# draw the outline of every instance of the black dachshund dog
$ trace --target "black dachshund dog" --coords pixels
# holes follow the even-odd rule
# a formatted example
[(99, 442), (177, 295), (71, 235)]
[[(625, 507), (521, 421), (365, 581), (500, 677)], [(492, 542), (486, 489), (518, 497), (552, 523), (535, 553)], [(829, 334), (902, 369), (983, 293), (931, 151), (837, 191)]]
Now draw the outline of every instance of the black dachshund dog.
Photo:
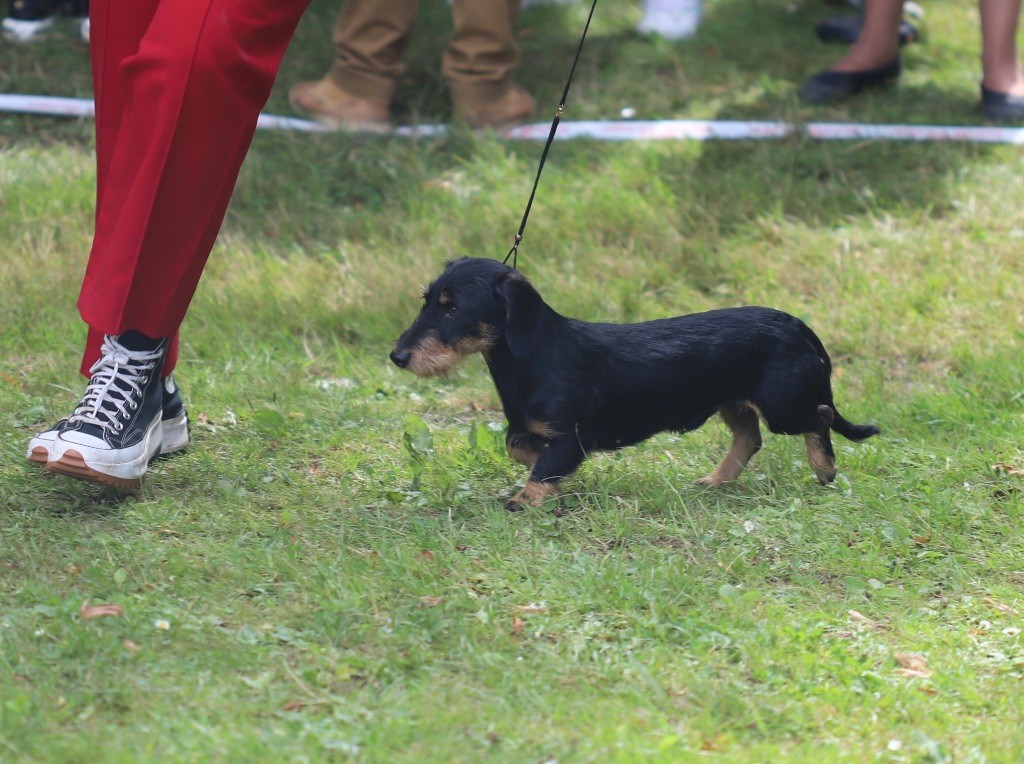
[(830, 429), (855, 442), (879, 433), (877, 426), (853, 424), (840, 415), (832, 399), (830, 358), (818, 337), (797, 317), (766, 307), (737, 307), (633, 324), (590, 323), (565, 317), (551, 309), (521, 273), (492, 259), (464, 258), (448, 263), (440, 277), (426, 288), (422, 312), (396, 342), (389, 358), (398, 366), (424, 377), (447, 375), (465, 356), (481, 351), (491, 373), (508, 421), (506, 442), (511, 458), (531, 468), (528, 483), (505, 506), (511, 511), (539, 505), (545, 497), (557, 493), (558, 482), (572, 473), (591, 451), (620, 449), (663, 431), (694, 431), (717, 411), (734, 435), (729, 453), (701, 483), (715, 486), (735, 480), (762, 443), (759, 420), (773, 433), (804, 435), (811, 468), (822, 485), (832, 481), (837, 473)]

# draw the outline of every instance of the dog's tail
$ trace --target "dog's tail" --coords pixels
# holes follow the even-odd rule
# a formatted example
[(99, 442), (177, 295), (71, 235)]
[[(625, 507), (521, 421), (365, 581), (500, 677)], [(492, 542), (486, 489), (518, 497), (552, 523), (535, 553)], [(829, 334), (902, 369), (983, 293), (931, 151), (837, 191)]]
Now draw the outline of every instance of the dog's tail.
[(843, 417), (833, 405), (831, 408), (833, 416), (832, 415), (831, 429), (846, 438), (852, 441), (860, 441), (880, 433), (880, 429), (876, 426), (872, 425), (860, 425), (852, 423)]

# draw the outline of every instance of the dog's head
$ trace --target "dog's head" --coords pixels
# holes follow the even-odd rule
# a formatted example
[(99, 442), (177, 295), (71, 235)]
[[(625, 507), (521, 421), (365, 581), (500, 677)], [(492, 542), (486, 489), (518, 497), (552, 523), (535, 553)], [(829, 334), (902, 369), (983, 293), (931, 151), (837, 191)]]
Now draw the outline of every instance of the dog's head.
[(443, 376), (453, 370), (463, 358), (475, 352), (486, 352), (505, 345), (515, 358), (527, 355), (539, 334), (542, 301), (540, 296), (519, 272), (495, 260), (480, 258), (463, 258), (448, 263), (442, 273), (424, 292), (424, 305), (418, 317), (396, 342), (389, 358), (396, 364), (422, 377)]

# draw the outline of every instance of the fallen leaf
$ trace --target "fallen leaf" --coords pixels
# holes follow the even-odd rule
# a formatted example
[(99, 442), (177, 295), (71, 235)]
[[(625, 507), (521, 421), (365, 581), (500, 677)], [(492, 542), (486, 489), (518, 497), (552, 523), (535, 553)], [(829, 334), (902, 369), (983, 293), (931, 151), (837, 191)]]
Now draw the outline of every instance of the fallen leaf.
[(534, 613), (544, 613), (548, 612), (548, 608), (544, 604), (530, 603), (530, 604), (514, 607), (512, 612), (525, 614)]
[(1014, 615), (1019, 615), (1019, 612), (1010, 606), (997, 602), (991, 596), (986, 596), (983, 601), (987, 605), (1003, 613)]
[(426, 549), (423, 549), (420, 554), (425, 558), (432, 561), (434, 558), (434, 554), (430, 551)]
[(433, 596), (424, 596), (419, 598), (420, 606), (431, 608), (435, 607), (441, 604), (445, 601), (445, 598)]
[(932, 671), (928, 667), (926, 661), (920, 656), (902, 652), (893, 654), (894, 659), (899, 663), (901, 668), (897, 669), (896, 673), (901, 676), (908, 678), (928, 678), (932, 675)]
[(141, 649), (138, 644), (130, 640), (124, 640), (122, 644), (125, 649), (131, 652), (137, 652)]
[(884, 631), (889, 629), (888, 626), (880, 622), (873, 620), (857, 611), (852, 609), (848, 611), (848, 615), (854, 620), (876, 631)]
[(307, 705), (302, 701), (292, 700), (294, 701), (289, 701), (282, 705), (282, 710), (287, 711), (295, 711), (300, 710)]
[(103, 604), (90, 606), (88, 601), (84, 601), (80, 609), (80, 615), (85, 620), (107, 616), (117, 616), (122, 614), (123, 610), (122, 606), (114, 604)]
[(524, 621), (514, 614), (513, 619), (512, 632), (517, 634), (521, 633), (525, 625), (525, 621)]
[(1024, 470), (1015, 465), (1004, 463), (997, 463), (992, 466), (992, 471), (1001, 472), (1010, 476), (1019, 476), (1024, 475)]

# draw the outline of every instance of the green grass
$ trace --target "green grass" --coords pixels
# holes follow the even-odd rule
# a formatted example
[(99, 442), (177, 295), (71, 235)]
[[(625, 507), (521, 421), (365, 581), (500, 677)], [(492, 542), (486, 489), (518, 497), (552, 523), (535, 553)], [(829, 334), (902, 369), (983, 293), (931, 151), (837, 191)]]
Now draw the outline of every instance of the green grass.
[[(590, 459), (567, 485), (561, 506), (508, 515), (501, 503), (525, 477), (503, 452), (499, 401), (479, 359), (447, 381), (420, 381), (388, 364), (389, 343), (416, 314), (419, 290), (454, 255), (505, 256), (528, 194), (541, 147), (460, 133), (437, 141), (259, 134), (186, 326), (179, 376), (193, 420), (193, 448), (156, 464), (139, 494), (123, 496), (38, 471), (23, 460), (27, 438), (67, 412), (83, 388), (75, 372), (84, 331), (73, 308), (92, 231), (91, 124), (6, 115), (0, 121), (0, 759), (7, 761), (430, 761), (1017, 762), (1024, 747), (1024, 530), (1024, 365), (1022, 361), (1024, 159), (1015, 147), (807, 142), (623, 145), (571, 141), (554, 146), (521, 250), (520, 266), (561, 313), (596, 320), (639, 320), (740, 303), (770, 304), (806, 318), (835, 358), (837, 401), (850, 420), (878, 422), (884, 435), (861, 444), (837, 443), (840, 477), (831, 488), (816, 485), (797, 438), (771, 437), (735, 487), (713, 491), (692, 486), (728, 448), (721, 424)], [(614, 118), (628, 104), (642, 116), (977, 123), (977, 18), (956, 2), (929, 4), (925, 42), (906, 51), (907, 74), (898, 89), (825, 110), (804, 109), (793, 99), (795, 84), (839, 55), (813, 39), (809, 24), (833, 11), (816, 3), (716, 0), (696, 41), (673, 45), (632, 38), (635, 4), (600, 5), (566, 118)], [(6, 92), (88, 95), (86, 53), (69, 24), (38, 46), (0, 46), (0, 86)], [(554, 109), (586, 9), (574, 6), (530, 10), (521, 16), (522, 83)], [(448, 10), (426, 3), (394, 113), (443, 121), (450, 111), (437, 71)], [(287, 86), (326, 69), (335, 3), (318, 0), (301, 26), (267, 110), (287, 114)], [(84, 620), (84, 602), (121, 605), (121, 615)], [(928, 675), (902, 672), (901, 654), (921, 656)]]

